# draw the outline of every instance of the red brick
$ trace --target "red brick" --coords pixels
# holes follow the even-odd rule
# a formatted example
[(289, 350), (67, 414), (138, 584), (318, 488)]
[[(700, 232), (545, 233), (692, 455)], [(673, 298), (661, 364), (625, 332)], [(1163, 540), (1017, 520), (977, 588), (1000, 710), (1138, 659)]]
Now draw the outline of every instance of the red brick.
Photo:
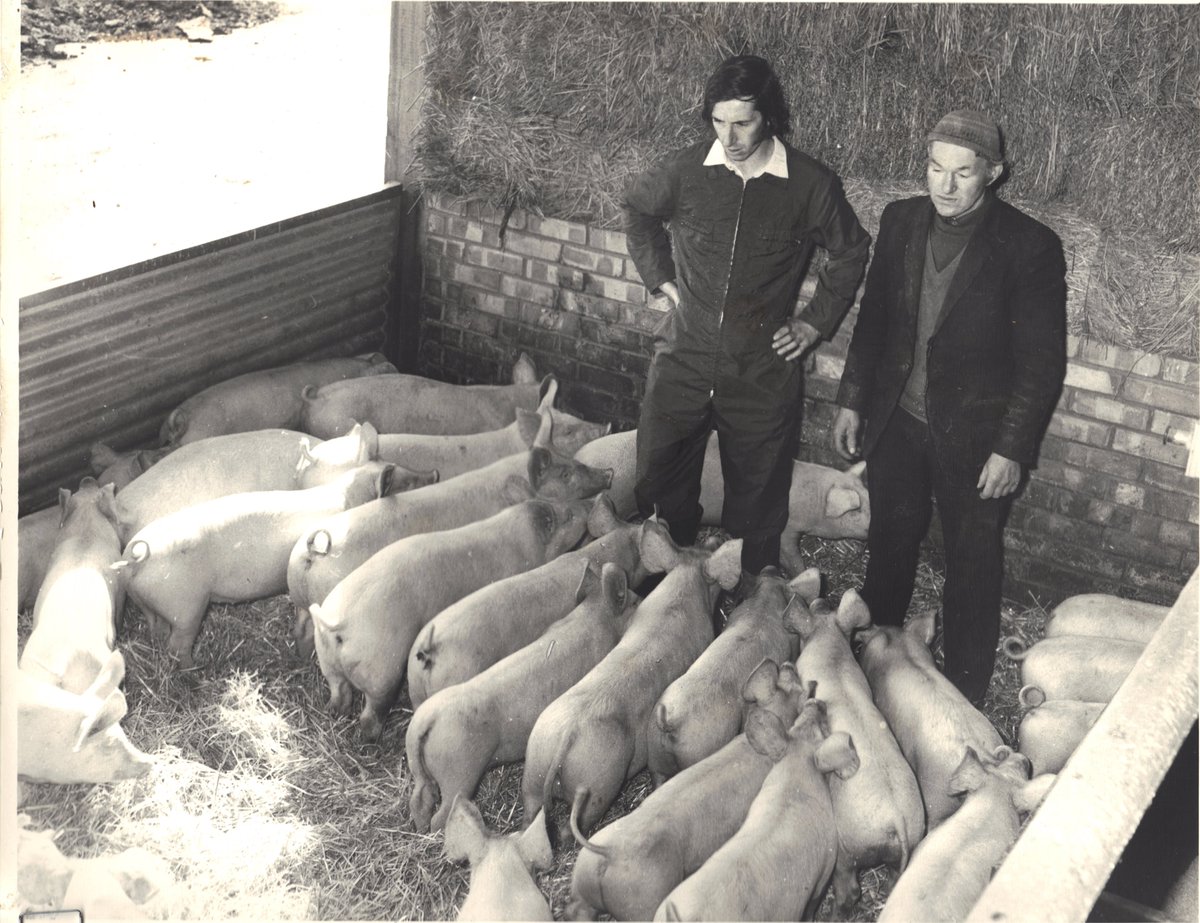
[(1111, 495), (1111, 499), (1118, 504), (1139, 509), (1144, 508), (1146, 501), (1146, 488), (1139, 484), (1124, 482), (1119, 482), (1114, 485)]
[(1194, 521), (1193, 516), (1197, 501), (1195, 493), (1177, 493), (1157, 488), (1147, 488), (1147, 510), (1165, 518), (1181, 522)]
[(624, 232), (614, 230), (589, 227), (588, 232), (588, 245), (623, 257), (628, 254), (627, 236)]
[(511, 318), (516, 316), (518, 307), (515, 301), (492, 292), (481, 292), (471, 289), (466, 289), (463, 293), (462, 302), (464, 306), (493, 315), (497, 315)]
[(1105, 530), (1100, 547), (1135, 562), (1163, 567), (1179, 566), (1182, 554), (1180, 548), (1167, 548), (1157, 541), (1141, 539), (1124, 532), (1112, 530)]
[(496, 228), (488, 226), (463, 218), (450, 218), (447, 225), (447, 235), (474, 243), (480, 243), (491, 247), (500, 248), (499, 234)]
[(1109, 371), (1084, 365), (1076, 362), (1068, 363), (1065, 379), (1065, 385), (1083, 390), (1108, 395), (1116, 394), (1116, 384), (1113, 374)]
[(1179, 358), (1169, 357), (1163, 359), (1161, 377), (1165, 381), (1178, 384), (1190, 385), (1194, 386), (1200, 383), (1200, 367), (1196, 362)]
[(1144, 407), (1134, 406), (1087, 391), (1075, 391), (1070, 398), (1069, 405), (1071, 410), (1078, 414), (1112, 423), (1120, 424), (1133, 429), (1146, 429), (1150, 419), (1150, 411)]
[(584, 290), (589, 293), (616, 301), (620, 301), (636, 305), (644, 305), (647, 301), (647, 292), (643, 286), (631, 284), (621, 280), (617, 280), (596, 276), (587, 276), (585, 283)]
[(586, 244), (588, 239), (586, 226), (553, 218), (544, 218), (531, 215), (528, 220), (528, 232), (558, 240), (567, 241), (578, 244)]
[(622, 306), (614, 301), (572, 291), (562, 290), (560, 303), (563, 309), (573, 311), (592, 317), (611, 322), (620, 322), (622, 318)]
[(536, 237), (517, 231), (510, 231), (505, 235), (504, 249), (518, 255), (535, 258), (555, 263), (560, 259), (562, 251), (562, 244), (557, 241)]
[(457, 197), (441, 192), (426, 192), (423, 196), (427, 205), (435, 209), (455, 215), (465, 215), (465, 203)]
[(1080, 343), (1077, 355), (1080, 359), (1118, 371), (1132, 371), (1136, 374), (1150, 378), (1156, 377), (1159, 373), (1162, 361), (1156, 356), (1139, 351), (1104, 343), (1085, 337)]
[(524, 259), (518, 255), (480, 246), (469, 245), (465, 248), (464, 259), (468, 264), (490, 268), (512, 275), (522, 276), (524, 268)]
[(509, 276), (501, 278), (501, 291), (506, 295), (544, 307), (554, 307), (557, 303), (559, 290), (547, 285), (540, 284)]
[(1156, 409), (1153, 413), (1148, 429), (1150, 433), (1163, 437), (1165, 442), (1187, 446), (1194, 428), (1198, 425), (1196, 418), (1184, 416)]
[(1152, 486), (1164, 488), (1170, 491), (1184, 493), (1195, 493), (1197, 489), (1197, 479), (1187, 477), (1182, 467), (1165, 464), (1152, 460), (1146, 460), (1144, 466), (1143, 481)]
[(1164, 605), (1172, 605), (1178, 597), (1192, 570), (1184, 570), (1181, 559), (1179, 566), (1165, 568), (1132, 563), (1127, 571), (1126, 581), (1141, 591), (1136, 597)]
[(1118, 451), (1168, 464), (1185, 467), (1188, 453), (1186, 447), (1171, 443), (1164, 443), (1160, 437), (1119, 428), (1114, 431), (1112, 447)]
[(1070, 414), (1060, 412), (1053, 413), (1048, 428), (1049, 432), (1074, 442), (1086, 443), (1098, 447), (1106, 447), (1110, 444), (1113, 427)]
[(527, 260), (526, 273), (527, 277), (534, 281), (547, 283), (559, 287), (576, 291), (583, 291), (587, 280), (587, 274), (581, 270), (562, 266), (557, 264), (549, 264), (536, 259)]
[(1175, 412), (1195, 418), (1200, 412), (1196, 388), (1155, 381), (1149, 381), (1133, 376), (1124, 379), (1121, 392), (1128, 399), (1148, 405), (1153, 408)]
[(474, 285), (489, 291), (499, 291), (501, 282), (501, 275), (498, 271), (461, 264), (457, 264), (451, 267), (452, 279), (467, 285)]
[(624, 261), (609, 255), (564, 245), (562, 253), (562, 262), (567, 265), (581, 268), (595, 272), (608, 277), (619, 278), (623, 275)]
[(1179, 523), (1168, 520), (1162, 522), (1160, 537), (1163, 543), (1171, 546), (1175, 546), (1195, 551), (1198, 547), (1198, 531), (1195, 525)]

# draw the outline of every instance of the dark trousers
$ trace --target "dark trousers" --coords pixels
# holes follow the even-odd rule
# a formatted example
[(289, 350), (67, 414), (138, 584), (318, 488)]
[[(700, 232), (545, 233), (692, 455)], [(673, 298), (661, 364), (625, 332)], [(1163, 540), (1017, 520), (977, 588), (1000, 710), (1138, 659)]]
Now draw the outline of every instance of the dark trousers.
[(766, 565), (779, 566), (780, 537), (786, 523), (799, 416), (794, 407), (766, 406), (756, 416), (722, 413), (720, 403), (711, 401), (691, 412), (658, 400), (651, 386), (644, 401), (638, 429), (638, 450), (635, 495), (640, 514), (648, 516), (655, 511), (666, 521), (677, 544), (694, 544), (703, 515), (700, 503), (701, 479), (707, 442), (714, 428), (718, 435), (724, 490), (721, 525), (734, 537), (743, 539), (742, 568), (756, 574)]
[(931, 522), (932, 498), (936, 500), (945, 546), (945, 580), (942, 604), (943, 646), (946, 676), (973, 702), (982, 698), (990, 682), (999, 635), (1003, 556), (1002, 533), (1012, 498), (982, 500), (975, 485), (979, 472), (948, 472), (934, 455), (927, 425), (898, 407), (868, 459), (867, 476), (871, 510), (868, 540), (868, 565), (861, 593), (876, 624), (902, 625), (913, 593), (920, 546)]

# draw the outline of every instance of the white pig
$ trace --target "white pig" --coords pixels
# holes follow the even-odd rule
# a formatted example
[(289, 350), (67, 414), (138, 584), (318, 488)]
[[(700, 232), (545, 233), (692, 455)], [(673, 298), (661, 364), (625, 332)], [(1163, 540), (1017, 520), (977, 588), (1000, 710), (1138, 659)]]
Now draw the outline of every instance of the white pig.
[(384, 720), (403, 683), (409, 651), (418, 631), (442, 609), (483, 585), (542, 564), (575, 545), (584, 536), (590, 503), (579, 500), (563, 501), (527, 500), (485, 519), (458, 528), (409, 536), (384, 547), (337, 585), (321, 605), (311, 605), (318, 662), (331, 690), (330, 708), (344, 715), (350, 708), (351, 686), (363, 691), (366, 702), (359, 721), (363, 740), (378, 741)]
[(1005, 638), (1000, 647), (1009, 659), (1021, 661), (1022, 685), (1039, 687), (1047, 700), (1067, 699), (1090, 702), (1108, 702), (1132, 670), (1145, 648), (1143, 644), (1109, 638), (1074, 635), (1060, 635), (1041, 640), (1026, 649), (1020, 639), (1013, 637)]
[(125, 598), (111, 565), (121, 557), (112, 486), (100, 487), (92, 477), (84, 478), (76, 494), (60, 490), (63, 521), (46, 576), (34, 607), (32, 632), (26, 642), (19, 663), (20, 669), (79, 695), (90, 687), (113, 651), (117, 621)]
[(586, 677), (552, 703), (539, 718), (529, 739), (522, 783), (525, 817), (532, 817), (555, 797), (571, 804), (572, 824), (588, 830), (598, 822), (625, 782), (647, 765), (647, 735), (654, 706), (667, 686), (687, 670), (713, 638), (712, 618), (720, 588), (731, 589), (740, 581), (741, 539), (726, 542), (716, 551), (675, 545), (664, 525), (653, 518), (642, 524), (641, 561), (650, 573), (669, 573), (640, 605), (618, 645)]
[(544, 816), (540, 816), (521, 833), (498, 835), (488, 831), (474, 803), (461, 797), (456, 797), (446, 825), (444, 845), (447, 857), (453, 861), (470, 863), (471, 875), (468, 895), (456, 919), (462, 921), (553, 921), (548, 903), (537, 887), (534, 876), (537, 871), (548, 870), (554, 863)]
[(301, 420), (301, 430), (326, 439), (345, 433), (355, 421), (371, 421), (381, 433), (415, 433), (453, 435), (485, 432), (503, 427), (514, 420), (517, 407), (534, 411), (553, 379), (550, 375), (539, 383), (531, 360), (523, 352), (514, 367), (512, 385), (456, 385), (416, 375), (396, 374), (336, 382), (317, 389), (306, 388), (303, 394), (305, 405)]
[(160, 640), (166, 635), (167, 646), (185, 668), (192, 665), (192, 648), (210, 602), (241, 602), (279, 594), (286, 589), (287, 559), (297, 536), (333, 513), (424, 482), (426, 478), (384, 462), (371, 462), (350, 471), (329, 484), (302, 490), (261, 491), (230, 495), (200, 503), (155, 520), (134, 534), (115, 568), (120, 569), (127, 592), (139, 605)]
[(1171, 607), (1126, 599), (1111, 594), (1089, 593), (1070, 597), (1054, 608), (1047, 618), (1044, 634), (1047, 638), (1065, 635), (1091, 636), (1147, 644), (1154, 635), (1169, 611)]
[(588, 520), (588, 533), (594, 540), (533, 570), (486, 585), (446, 608), (421, 629), (410, 651), (407, 671), (410, 700), (414, 709), (438, 690), (469, 679), (508, 655), (537, 639), (547, 628), (573, 610), (580, 603), (581, 577), (589, 563), (598, 568), (612, 561), (627, 573), (629, 585), (637, 586), (646, 576), (639, 553), (640, 526), (618, 521), (606, 493), (601, 493), (594, 501)]
[(317, 359), (241, 374), (208, 387), (184, 401), (167, 416), (160, 430), (161, 443), (177, 446), (214, 436), (272, 428), (298, 429), (304, 403), (301, 392), (307, 387), (317, 387), (345, 379), (397, 372), (396, 368), (378, 352), (366, 356)]
[(46, 574), (62, 520), (63, 510), (57, 504), (20, 517), (17, 523), (18, 553), (18, 575), (17, 606), (20, 611), (24, 611), (34, 604)]
[(172, 451), (174, 447), (145, 448), (118, 453), (103, 443), (97, 442), (91, 446), (89, 464), (98, 482), (102, 486), (111, 483), (118, 492)]
[[(410, 815), (418, 832), (442, 827), (454, 796), (471, 797), (488, 767), (523, 760), (531, 728), (543, 709), (585, 675), (615, 646), (639, 598), (627, 588), (626, 573), (610, 562), (598, 573), (586, 564), (579, 607), (549, 627), (542, 636), (464, 683), (440, 690), (415, 709), (406, 737), (407, 759), (415, 783), (410, 800)], [(440, 797), (441, 807), (434, 811)]]
[[(811, 463), (795, 461), (788, 501), (789, 512), (781, 543), (781, 560), (788, 574), (796, 575), (805, 568), (796, 543), (800, 533), (828, 539), (852, 538), (865, 540), (870, 517), (869, 500), (863, 478), (865, 463), (861, 462), (845, 471)], [(575, 454), (577, 458), (587, 464), (612, 468), (614, 472), (612, 494), (619, 516), (628, 517), (635, 513), (634, 486), (636, 454), (636, 430), (608, 435), (589, 442)], [(717, 437), (714, 432), (707, 443), (701, 485), (702, 524), (720, 526), (723, 509), (724, 488)]]
[(1036, 686), (1024, 686), (1019, 693), (1019, 702), (1028, 710), (1022, 719), (1018, 729), (1018, 750), (1029, 759), (1035, 774), (1059, 772), (1105, 708), (1107, 703), (1085, 702), (1068, 699), (1046, 701), (1044, 693)]

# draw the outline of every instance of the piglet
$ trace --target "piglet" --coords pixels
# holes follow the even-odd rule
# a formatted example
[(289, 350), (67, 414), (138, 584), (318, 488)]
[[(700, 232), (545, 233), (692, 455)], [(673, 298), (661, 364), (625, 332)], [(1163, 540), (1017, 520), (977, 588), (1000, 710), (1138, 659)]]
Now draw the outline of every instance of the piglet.
[(580, 500), (557, 502), (529, 500), (503, 510), (485, 520), (452, 529), (409, 536), (381, 549), (334, 588), (322, 605), (311, 605), (318, 662), (331, 690), (330, 709), (340, 715), (349, 711), (352, 687), (363, 691), (366, 702), (359, 721), (363, 740), (376, 741), (382, 733), (383, 722), (402, 685), (410, 648), (419, 630), (440, 611), (481, 586), (540, 565), (574, 546), (584, 536), (590, 503)]
[(657, 784), (720, 749), (740, 731), (744, 709), (741, 688), (750, 672), (765, 659), (781, 662), (794, 659), (800, 646), (784, 624), (783, 612), (794, 594), (812, 600), (819, 595), (821, 577), (815, 568), (806, 571), (788, 583), (774, 567), (748, 580), (754, 585), (750, 595), (734, 610), (722, 631), (683, 676), (669, 685), (655, 706), (653, 722), (648, 731), (648, 764)]
[(1061, 635), (1043, 639), (1026, 649), (1019, 638), (1005, 638), (1000, 647), (1009, 659), (1021, 662), (1022, 685), (1038, 686), (1047, 700), (1067, 699), (1090, 702), (1108, 702), (1132, 670), (1145, 648), (1143, 644), (1109, 638), (1072, 635)]
[(236, 494), (188, 507), (151, 522), (134, 535), (114, 568), (121, 570), (126, 590), (146, 615), (154, 631), (185, 668), (193, 665), (192, 648), (210, 602), (241, 602), (276, 595), (286, 590), (287, 560), (297, 536), (333, 513), (426, 482), (429, 477), (377, 461), (355, 468), (332, 483), (303, 490), (264, 491)]
[(874, 702), (886, 720), (917, 779), (926, 811), (926, 830), (931, 830), (957, 810), (962, 800), (950, 791), (949, 781), (967, 747), (990, 754), (1003, 744), (999, 734), (989, 720), (938, 670), (928, 646), (935, 632), (933, 612), (910, 619), (904, 627), (872, 626), (859, 633), (864, 642), (859, 658), (871, 689)]
[[(594, 920), (601, 912), (619, 920), (646, 920), (673, 889), (737, 832), (774, 761), (753, 748), (744, 734), (740, 734), (715, 753), (682, 770), (649, 794), (634, 810), (598, 830), (589, 840), (577, 834), (582, 848), (575, 862), (566, 917), (577, 920)], [(763, 660), (746, 679), (741, 694), (746, 703), (771, 711), (788, 727), (795, 721), (804, 698), (793, 664)]]
[(1154, 635), (1169, 611), (1171, 607), (1122, 598), (1111, 594), (1089, 593), (1070, 597), (1055, 607), (1047, 617), (1044, 632), (1046, 638), (1067, 635), (1091, 636), (1147, 644)]
[(571, 804), (572, 823), (585, 830), (596, 825), (626, 780), (640, 772), (647, 763), (647, 738), (654, 705), (668, 685), (687, 670), (713, 638), (712, 618), (720, 588), (732, 589), (740, 578), (741, 539), (726, 542), (714, 552), (701, 548), (676, 546), (663, 525), (652, 519), (642, 524), (641, 559), (648, 572), (668, 574), (640, 605), (618, 645), (595, 668), (542, 712), (529, 738), (522, 784), (525, 817), (531, 818), (555, 796)]
[(16, 673), (17, 721), (17, 773), (26, 779), (61, 783), (87, 782), (96, 783), (139, 777), (150, 771), (154, 760), (133, 746), (118, 723), (126, 713), (126, 701), (118, 686), (124, 675), (124, 659), (118, 651), (113, 651), (90, 687), (81, 694), (74, 694), (18, 669)]
[(276, 427), (298, 429), (303, 406), (302, 391), (307, 387), (317, 387), (344, 379), (397, 372), (380, 352), (358, 357), (338, 357), (303, 361), (268, 369), (251, 371), (214, 384), (185, 400), (168, 415), (159, 430), (162, 443), (177, 446), (216, 436)]
[(97, 442), (91, 446), (89, 462), (98, 483), (102, 486), (112, 483), (116, 491), (121, 490), (173, 450), (174, 446), (165, 446), (158, 448), (144, 448), (118, 453), (103, 443)]
[[(406, 752), (415, 787), (410, 798), (410, 814), (418, 832), (441, 829), (454, 796), (471, 797), (488, 767), (523, 760), (531, 728), (544, 708), (586, 674), (614, 647), (640, 598), (628, 590), (625, 571), (610, 562), (599, 573), (584, 563), (579, 606), (564, 618), (552, 624), (540, 638), (503, 659), (469, 681), (442, 689), (416, 708), (406, 734)], [(433, 812), (440, 796), (441, 808)]]
[(18, 518), (16, 527), (18, 550), (17, 606), (19, 611), (25, 611), (34, 604), (46, 574), (57, 538), (63, 512), (60, 505), (56, 504)]
[(537, 568), (484, 586), (445, 609), (421, 629), (410, 651), (407, 671), (410, 700), (414, 709), (439, 690), (471, 678), (508, 655), (537, 639), (545, 630), (579, 605), (580, 576), (589, 564), (598, 568), (609, 562), (619, 565), (632, 585), (636, 586), (647, 576), (640, 564), (638, 545), (641, 527), (618, 520), (606, 492), (595, 497), (588, 519), (587, 534), (592, 541)]
[(456, 862), (468, 861), (471, 867), (471, 877), (468, 895), (457, 916), (457, 920), (486, 921), (553, 921), (548, 903), (537, 887), (534, 877), (536, 872), (549, 869), (554, 862), (544, 817), (542, 813), (521, 833), (498, 835), (488, 831), (479, 812), (472, 801), (456, 795), (446, 824), (444, 845), (447, 857)]
[(1037, 686), (1025, 686), (1019, 691), (1018, 700), (1027, 710), (1018, 728), (1018, 750), (1029, 759), (1035, 774), (1059, 772), (1099, 717), (1107, 703), (1085, 702), (1067, 699), (1046, 700), (1044, 693)]
[(1021, 828), (1021, 815), (1031, 813), (1057, 779), (1054, 775), (1044, 774), (1029, 781), (1029, 760), (1003, 746), (991, 757), (982, 756), (969, 746), (949, 781), (950, 793), (966, 798), (961, 808), (917, 846), (908, 869), (898, 878), (877, 920), (882, 921), (947, 921), (964, 921), (989, 881), (993, 871), (1016, 840)]
[(481, 467), (533, 447), (545, 416), (551, 417), (556, 451), (570, 457), (585, 444), (610, 432), (611, 424), (591, 423), (552, 407), (558, 388), (557, 382), (552, 379), (536, 411), (517, 408), (516, 419), (503, 428), (480, 433), (449, 435), (410, 433), (384, 434), (380, 436), (380, 458), (413, 468), (439, 470), (444, 480)]
[(100, 487), (94, 479), (86, 476), (75, 493), (60, 489), (59, 496), (63, 517), (46, 576), (34, 606), (33, 629), (24, 646), (19, 663), (20, 669), (77, 694), (89, 689), (114, 648), (116, 624), (125, 598), (111, 565), (121, 557), (112, 485)]
[[(861, 462), (845, 471), (806, 462), (795, 461), (788, 504), (788, 519), (781, 539), (781, 559), (788, 573), (795, 575), (805, 568), (797, 544), (798, 535), (807, 534), (830, 539), (848, 538), (865, 539), (870, 517), (869, 500), (863, 477), (866, 463)], [(613, 468), (614, 472), (612, 495), (619, 515), (630, 518), (637, 510), (633, 492), (636, 457), (636, 430), (603, 436), (588, 443), (575, 454), (578, 460), (590, 465)], [(714, 432), (706, 447), (701, 487), (702, 524), (720, 526), (724, 497), (724, 486), (717, 437)]]
[(823, 597), (808, 605), (798, 596), (789, 604), (785, 619), (800, 639), (801, 651), (796, 665), (802, 684), (815, 683), (825, 704), (831, 731), (846, 733), (854, 740), (860, 766), (851, 778), (829, 780), (839, 837), (838, 857), (833, 879), (837, 913), (848, 918), (861, 894), (857, 872), (884, 862), (903, 871), (913, 848), (925, 833), (925, 811), (916, 777), (872, 698), (871, 688), (853, 653), (850, 641), (855, 630), (870, 626), (870, 616), (865, 603), (854, 589), (846, 591), (835, 614)]
[(337, 382), (318, 388), (305, 388), (300, 429), (323, 438), (344, 434), (355, 421), (371, 421), (381, 433), (412, 433), (454, 435), (487, 432), (504, 426), (513, 421), (517, 408), (535, 410), (553, 378), (548, 376), (539, 382), (532, 361), (523, 352), (514, 366), (511, 385), (456, 385), (412, 374), (391, 374)]
[(754, 709), (747, 717), (746, 735), (753, 747), (775, 760), (737, 833), (666, 897), (655, 914), (654, 920), (811, 920), (834, 869), (839, 839), (826, 775), (850, 778), (859, 766), (853, 741), (843, 732), (830, 733), (822, 701), (809, 697), (790, 730), (772, 713)]

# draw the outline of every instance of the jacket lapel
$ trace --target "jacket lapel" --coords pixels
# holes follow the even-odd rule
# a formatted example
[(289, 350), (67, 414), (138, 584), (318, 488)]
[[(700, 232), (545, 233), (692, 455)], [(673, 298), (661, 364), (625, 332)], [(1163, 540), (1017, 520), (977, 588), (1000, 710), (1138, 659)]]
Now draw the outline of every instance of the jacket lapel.
[(999, 202), (991, 202), (990, 213), (984, 217), (980, 225), (972, 235), (963, 251), (959, 265), (949, 285), (943, 307), (935, 324), (933, 334), (937, 333), (949, 315), (953, 311), (972, 282), (986, 263), (993, 250), (996, 220), (999, 210)]
[(933, 213), (932, 201), (926, 199), (924, 207), (917, 209), (905, 247), (904, 256), (904, 287), (902, 304), (908, 327), (915, 332), (916, 319), (918, 313), (927, 244)]

